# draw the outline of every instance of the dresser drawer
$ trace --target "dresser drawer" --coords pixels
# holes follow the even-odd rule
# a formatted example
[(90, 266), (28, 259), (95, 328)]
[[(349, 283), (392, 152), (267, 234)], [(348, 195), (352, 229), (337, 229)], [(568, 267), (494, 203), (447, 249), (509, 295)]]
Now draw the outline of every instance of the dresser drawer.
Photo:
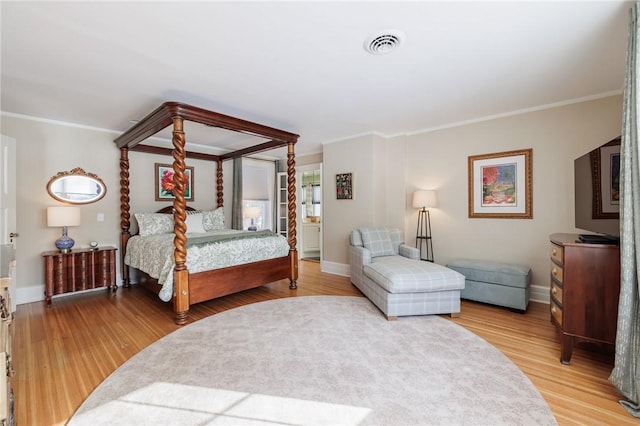
[(563, 247), (559, 246), (555, 244), (551, 243), (550, 252), (550, 257), (558, 263), (563, 264), (564, 262), (563, 256), (564, 252), (563, 251)]
[(559, 325), (562, 326), (563, 323), (562, 320), (563, 313), (562, 308), (560, 308), (552, 299), (550, 305), (550, 310), (551, 314)]
[(562, 284), (564, 276), (563, 267), (556, 264), (552, 262), (550, 268), (551, 277), (555, 279), (558, 283)]
[(550, 292), (551, 292), (552, 299), (555, 299), (559, 304), (563, 304), (562, 293), (563, 295), (562, 289), (563, 288), (559, 286), (554, 282), (552, 280), (551, 284), (551, 288)]

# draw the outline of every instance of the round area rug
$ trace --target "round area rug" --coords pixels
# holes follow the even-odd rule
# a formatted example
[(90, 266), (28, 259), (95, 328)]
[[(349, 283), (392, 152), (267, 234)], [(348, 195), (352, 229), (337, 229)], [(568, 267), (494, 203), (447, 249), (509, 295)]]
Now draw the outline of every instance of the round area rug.
[(364, 297), (312, 296), (271, 300), (229, 310), (198, 321), (172, 333), (138, 353), (109, 376), (85, 401), (68, 425), (212, 425), (216, 424), (323, 425), (552, 425), (556, 422), (547, 404), (527, 377), (497, 349), (464, 328), (437, 316), (403, 317), (390, 322)]

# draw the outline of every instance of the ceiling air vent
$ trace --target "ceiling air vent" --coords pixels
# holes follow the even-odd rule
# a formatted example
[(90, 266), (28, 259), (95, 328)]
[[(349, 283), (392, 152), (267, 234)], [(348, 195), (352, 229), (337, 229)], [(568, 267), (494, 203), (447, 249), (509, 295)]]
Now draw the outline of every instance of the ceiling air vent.
[(366, 39), (364, 45), (365, 50), (370, 53), (376, 55), (389, 53), (396, 49), (401, 43), (403, 39), (402, 33), (394, 30), (386, 30), (382, 32), (371, 36)]

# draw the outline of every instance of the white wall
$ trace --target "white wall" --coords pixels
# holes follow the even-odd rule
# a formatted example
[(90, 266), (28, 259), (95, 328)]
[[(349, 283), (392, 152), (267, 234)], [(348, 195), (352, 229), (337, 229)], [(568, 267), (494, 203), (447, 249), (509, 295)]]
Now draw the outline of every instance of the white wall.
[[(309, 162), (323, 161), (323, 271), (345, 273), (348, 262), (348, 233), (355, 228), (368, 225), (386, 225), (404, 228), (406, 241), (413, 245), (417, 212), (409, 206), (414, 189), (438, 189), (440, 207), (431, 211), (436, 263), (444, 264), (454, 258), (465, 257), (530, 264), (534, 271), (534, 284), (548, 287), (548, 235), (554, 232), (574, 232), (573, 159), (620, 135), (622, 96), (607, 98), (437, 131), (389, 138), (373, 134), (324, 145), (323, 156), (309, 158)], [(45, 209), (57, 203), (46, 193), (46, 183), (58, 172), (80, 167), (101, 177), (107, 186), (107, 195), (97, 203), (82, 206), (82, 225), (69, 231), (79, 247), (86, 247), (90, 240), (118, 247), (120, 230), (119, 169), (119, 151), (112, 141), (119, 133), (66, 125), (3, 114), (1, 118), (2, 133), (17, 139), (18, 191), (17, 200), (19, 237), (16, 256), (19, 270), (17, 303), (43, 299), (44, 271), (41, 253), (53, 249), (61, 230), (46, 227)], [(467, 156), (512, 150), (521, 148), (533, 148), (533, 219), (468, 219), (467, 214)], [(131, 212), (154, 210), (166, 204), (155, 202), (153, 192), (153, 162), (170, 163), (172, 158), (131, 152), (130, 156), (131, 172)], [(205, 209), (215, 207), (215, 166), (201, 160), (187, 161), (195, 167), (195, 207)], [(354, 173), (354, 200), (335, 200), (335, 174), (347, 172)], [(225, 188), (231, 185), (231, 162), (225, 162)], [(105, 222), (96, 222), (97, 212), (105, 215)], [(225, 196), (225, 206), (230, 207), (230, 201)]]
[[(348, 275), (348, 234), (352, 229), (363, 226), (380, 225), (404, 227), (406, 243), (414, 246), (417, 218), (417, 211), (411, 207), (412, 193), (418, 189), (438, 189), (439, 207), (431, 210), (431, 222), (436, 263), (444, 264), (456, 258), (473, 258), (531, 265), (537, 301), (548, 299), (548, 257), (549, 235), (555, 232), (580, 232), (574, 226), (574, 159), (619, 135), (622, 121), (622, 95), (605, 98), (407, 136), (387, 138), (372, 134), (324, 145), (324, 195), (325, 205), (323, 271)], [(533, 148), (533, 219), (468, 219), (468, 156), (514, 150)], [(335, 173), (354, 172), (354, 201), (335, 200)]]
[[(76, 242), (75, 247), (88, 247), (88, 243), (94, 239), (102, 245), (111, 245), (119, 248), (120, 222), (120, 199), (119, 164), (120, 152), (112, 141), (121, 134), (18, 116), (3, 114), (1, 118), (2, 133), (17, 140), (17, 229), (20, 236), (17, 242), (16, 259), (18, 267), (16, 303), (25, 303), (43, 299), (44, 285), (44, 270), (42, 252), (55, 250), (54, 242), (61, 234), (61, 228), (47, 228), (46, 223), (46, 206), (61, 205), (47, 194), (46, 186), (50, 178), (59, 172), (78, 167), (101, 177), (107, 186), (106, 196), (98, 202), (81, 206), (81, 226), (69, 228), (69, 234)], [(171, 203), (154, 201), (154, 163), (172, 163), (172, 157), (130, 152), (130, 198), (132, 231), (136, 229), (133, 213), (141, 211), (154, 211)], [(215, 180), (215, 164), (207, 161), (186, 159), (187, 166), (194, 166), (194, 202), (188, 204), (195, 208), (210, 209), (216, 207)], [(228, 161), (224, 163), (225, 187), (231, 185), (232, 162)], [(104, 222), (97, 222), (97, 213), (104, 213)], [(120, 284), (120, 265), (118, 261), (117, 270)], [(225, 205), (230, 208), (231, 203), (225, 199)]]
[[(406, 193), (409, 198), (415, 189), (438, 189), (439, 207), (431, 210), (431, 222), (436, 263), (445, 264), (455, 258), (473, 258), (527, 264), (533, 269), (533, 285), (549, 288), (549, 235), (556, 232), (578, 232), (574, 226), (574, 160), (594, 148), (620, 135), (622, 119), (622, 96), (614, 96), (596, 100), (411, 136), (407, 138), (407, 182)], [(481, 219), (468, 217), (468, 156), (531, 148), (533, 152), (533, 219)], [(407, 213), (405, 231), (407, 235), (415, 234), (417, 214), (412, 208)]]
[[(348, 235), (354, 229), (365, 226), (386, 226), (403, 228), (405, 209), (405, 158), (404, 137), (387, 139), (377, 134), (371, 134), (324, 145), (323, 150), (324, 167), (323, 172), (323, 261), (321, 267), (323, 271), (341, 274), (348, 274)], [(336, 174), (353, 172), (353, 200), (336, 200)]]
[[(16, 259), (17, 264), (16, 303), (43, 299), (44, 285), (44, 270), (42, 252), (55, 250), (54, 242), (61, 234), (61, 228), (49, 228), (46, 224), (46, 207), (60, 204), (48, 195), (46, 186), (51, 177), (60, 172), (80, 167), (101, 177), (107, 188), (105, 198), (95, 203), (81, 206), (81, 226), (69, 228), (69, 236), (75, 240), (77, 247), (87, 247), (92, 239), (103, 245), (119, 246), (119, 167), (119, 153), (113, 142), (115, 134), (86, 128), (63, 126), (54, 123), (2, 115), (2, 133), (16, 139), (17, 152), (17, 230), (20, 236), (17, 240)], [(105, 222), (97, 222), (97, 213), (104, 213)]]

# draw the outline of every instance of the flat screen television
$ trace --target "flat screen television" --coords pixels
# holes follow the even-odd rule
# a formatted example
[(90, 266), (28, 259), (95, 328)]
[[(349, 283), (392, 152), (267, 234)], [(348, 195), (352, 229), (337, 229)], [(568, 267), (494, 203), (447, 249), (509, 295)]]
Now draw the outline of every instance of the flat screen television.
[(576, 159), (574, 163), (575, 181), (575, 227), (588, 232), (580, 235), (580, 240), (586, 243), (602, 243), (607, 244), (618, 243), (620, 234), (619, 215), (619, 182), (620, 160), (620, 137), (616, 138)]

